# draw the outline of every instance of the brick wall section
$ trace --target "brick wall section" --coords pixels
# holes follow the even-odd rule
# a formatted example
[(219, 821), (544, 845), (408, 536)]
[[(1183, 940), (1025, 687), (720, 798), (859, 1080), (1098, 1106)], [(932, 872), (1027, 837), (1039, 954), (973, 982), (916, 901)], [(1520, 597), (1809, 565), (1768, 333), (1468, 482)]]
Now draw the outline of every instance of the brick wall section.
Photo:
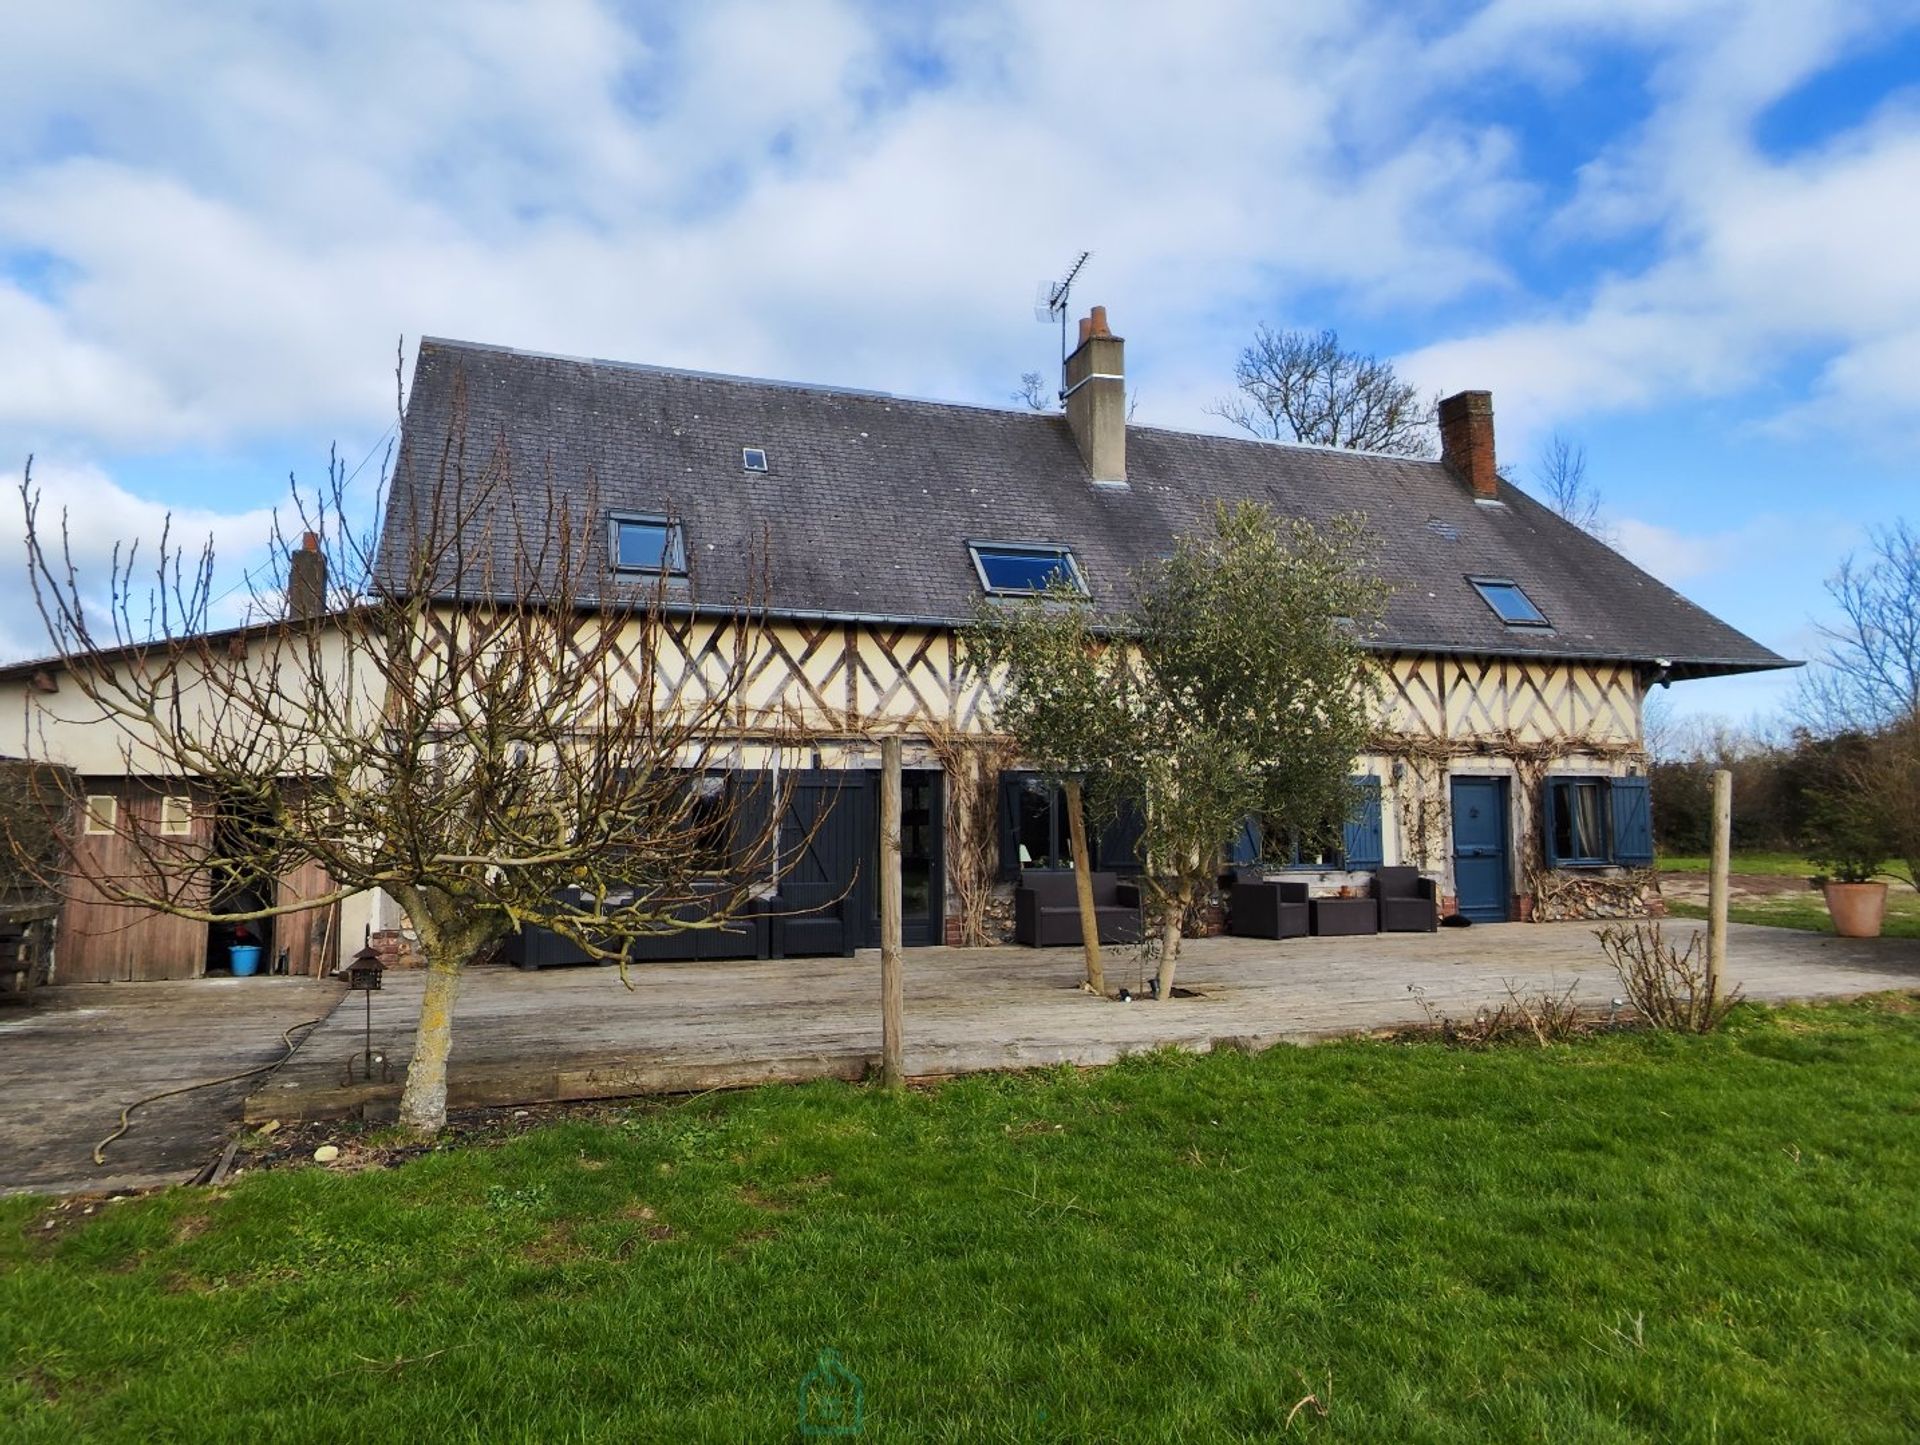
[(1475, 497), (1491, 499), (1498, 497), (1493, 414), (1491, 392), (1467, 391), (1447, 397), (1440, 403), (1439, 414), (1443, 461), (1466, 481)]

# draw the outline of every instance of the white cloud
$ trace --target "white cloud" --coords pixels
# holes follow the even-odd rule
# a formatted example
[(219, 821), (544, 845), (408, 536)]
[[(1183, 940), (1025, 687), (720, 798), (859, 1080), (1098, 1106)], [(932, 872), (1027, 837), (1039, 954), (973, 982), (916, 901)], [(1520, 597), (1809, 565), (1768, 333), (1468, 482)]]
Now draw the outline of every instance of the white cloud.
[[(1855, 4), (1791, 7), (1724, 4), (1704, 7), (1637, 7), (1639, 20), (1666, 9), (1675, 34), (1653, 81), (1658, 101), (1646, 123), (1588, 164), (1575, 197), (1548, 224), (1565, 241), (1648, 232), (1659, 241), (1654, 259), (1638, 270), (1603, 277), (1581, 298), (1541, 298), (1533, 314), (1429, 345), (1404, 358), (1409, 373), (1435, 386), (1490, 385), (1526, 427), (1572, 413), (1655, 407), (1677, 399), (1731, 394), (1774, 381), (1795, 362), (1818, 361), (1822, 372), (1816, 404), (1791, 406), (1779, 421), (1796, 429), (1842, 434), (1865, 443), (1910, 440), (1920, 428), (1920, 371), (1909, 360), (1920, 348), (1920, 278), (1903, 239), (1920, 232), (1920, 109), (1897, 97), (1865, 124), (1785, 157), (1765, 153), (1753, 137), (1769, 107), (1852, 49), (1893, 9), (1914, 15), (1914, 6)], [(1718, 24), (1698, 25), (1699, 11), (1716, 11)]]
[[(1780, 424), (1883, 437), (1920, 429), (1920, 277), (1900, 241), (1920, 231), (1920, 117), (1899, 105), (1803, 154), (1768, 156), (1751, 139), (1766, 108), (1915, 6), (1847, 0), (1788, 8), (1755, 0), (1496, 0), (1480, 9), (1117, 0), (1092, 10), (996, 0), (907, 12), (840, 0), (717, 3), (631, 18), (595, 0), (401, 7), (351, 0), (318, 9), (174, 7), (163, 21), (138, 0), (77, 0), (0, 12), (0, 456), (56, 452), (99, 489), (121, 455), (374, 432), (391, 418), (393, 338), (433, 332), (544, 349), (990, 399), (1051, 358), (1051, 337), (1028, 318), (1033, 283), (1088, 245), (1097, 253), (1079, 300), (1106, 302), (1128, 338), (1144, 421), (1200, 426), (1252, 324), (1425, 323), (1450, 302), (1454, 333), (1402, 359), (1423, 387), (1492, 386), (1506, 440), (1522, 443), (1571, 415), (1742, 391), (1800, 363), (1817, 379), (1782, 408)], [(1555, 212), (1518, 136), (1483, 99), (1493, 81), (1553, 95), (1582, 78), (1596, 43), (1634, 51), (1652, 103), (1644, 122), (1596, 150)], [(1533, 295), (1508, 259), (1532, 237), (1643, 241), (1651, 258), (1553, 295)], [(1722, 567), (1727, 544), (1621, 528), (1670, 581)]]
[[(101, 637), (111, 637), (112, 584), (117, 567), (129, 586), (125, 614), (135, 635), (147, 631), (159, 584), (156, 571), (164, 544), (169, 553), (184, 553), (184, 581), (190, 585), (203, 547), (212, 546), (215, 579), (210, 619), (215, 626), (240, 621), (257, 594), (246, 585), (245, 568), (263, 569), (274, 520), (270, 507), (229, 514), (195, 507), (175, 507), (128, 492), (96, 466), (57, 461), (34, 464), (30, 479), (38, 502), (34, 529), (55, 577), (61, 576), (69, 560), (82, 584), (91, 625)], [(21, 496), (8, 497), (0, 528), (0, 553), (11, 581), (4, 591), (9, 603), (0, 610), (0, 661), (46, 655), (54, 649), (34, 599), (35, 589), (28, 574), (26, 514)]]

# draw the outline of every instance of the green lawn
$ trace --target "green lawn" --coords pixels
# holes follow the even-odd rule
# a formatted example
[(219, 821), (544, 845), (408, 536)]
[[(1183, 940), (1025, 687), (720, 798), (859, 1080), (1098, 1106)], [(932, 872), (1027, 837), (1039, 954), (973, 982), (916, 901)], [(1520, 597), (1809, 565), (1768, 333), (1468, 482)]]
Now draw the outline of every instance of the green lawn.
[(1151, 1057), (1097, 1072), (977, 1077), (901, 1097), (839, 1085), (764, 1089), (545, 1125), (496, 1145), (448, 1148), (394, 1170), (253, 1172), (219, 1193), (173, 1190), (47, 1230), (45, 1202), (0, 1199), (0, 1435), (12, 1440), (794, 1439), (801, 1375), (827, 1346), (864, 1382), (864, 1439), (1028, 1440), (1273, 1438), (1308, 1393), (1289, 1433), (1359, 1439), (1914, 1439), (1920, 1431), (1920, 1014), (1911, 998), (1772, 1013), (1743, 1008), (1719, 1037), (1612, 1036), (1544, 1051), (1362, 1042), (1245, 1055)]
[[(1763, 852), (1735, 852), (1729, 858), (1729, 870), (1732, 875), (1749, 876), (1757, 875), (1808, 878), (1823, 872), (1819, 865), (1799, 854)], [(1663, 855), (1658, 860), (1658, 869), (1666, 872), (1707, 873), (1711, 861), (1704, 855)], [(1886, 868), (1889, 876), (1908, 881), (1908, 871), (1903, 863), (1888, 861)]]
[[(1730, 921), (1833, 934), (1833, 926), (1821, 893), (1809, 892), (1746, 898), (1729, 902), (1728, 914)], [(1891, 937), (1920, 938), (1920, 894), (1890, 892), (1882, 936)], [(1677, 918), (1706, 919), (1706, 906), (1677, 900), (1668, 900), (1668, 911)]]

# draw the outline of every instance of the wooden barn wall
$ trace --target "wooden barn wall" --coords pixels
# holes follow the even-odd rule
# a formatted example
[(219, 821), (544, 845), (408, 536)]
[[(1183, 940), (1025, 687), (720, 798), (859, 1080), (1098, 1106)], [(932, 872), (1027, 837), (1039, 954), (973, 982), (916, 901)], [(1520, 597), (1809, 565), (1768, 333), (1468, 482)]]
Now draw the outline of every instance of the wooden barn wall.
[[(197, 977), (204, 971), (207, 924), (112, 902), (103, 897), (94, 880), (128, 876), (138, 864), (137, 846), (120, 831), (100, 834), (80, 833), (75, 840), (75, 869), (56, 936), (55, 983), (146, 981)], [(115, 797), (122, 830), (136, 828), (157, 837), (164, 792), (132, 779), (88, 779), (85, 784), (87, 794)], [(190, 841), (204, 843), (211, 825), (204, 809), (196, 806)]]
[[(75, 983), (173, 980), (200, 977), (205, 973), (208, 924), (108, 900), (93, 880), (125, 876), (139, 863), (136, 843), (121, 834), (80, 834), (75, 839), (76, 868), (62, 912), (56, 943), (55, 983)], [(272, 919), (273, 943), (262, 969), (271, 967), (282, 949), (287, 950), (290, 975), (327, 973), (338, 953), (338, 905), (329, 905)], [(158, 838), (162, 801), (169, 791), (140, 780), (88, 779), (87, 794), (113, 796), (117, 801), (122, 829), (138, 828)], [(332, 886), (324, 868), (308, 862), (280, 877), (275, 901), (284, 904), (321, 896)], [(205, 797), (196, 797), (189, 845), (206, 844), (215, 810)], [(204, 890), (194, 901), (205, 903)]]

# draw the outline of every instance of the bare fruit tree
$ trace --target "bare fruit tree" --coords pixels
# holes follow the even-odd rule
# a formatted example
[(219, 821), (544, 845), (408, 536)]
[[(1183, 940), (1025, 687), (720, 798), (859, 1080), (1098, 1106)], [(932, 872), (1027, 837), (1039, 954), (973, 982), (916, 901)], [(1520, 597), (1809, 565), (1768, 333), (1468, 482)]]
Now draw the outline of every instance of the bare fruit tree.
[(1424, 457), (1435, 453), (1435, 407), (1421, 400), (1415, 387), (1399, 378), (1391, 363), (1367, 354), (1343, 349), (1336, 331), (1277, 330), (1261, 325), (1235, 365), (1237, 393), (1212, 406), (1213, 413), (1258, 437)]
[[(116, 555), (110, 578), (81, 578), (60, 523), (44, 518), (29, 468), (22, 486), (35, 597), (59, 658), (58, 727), (43, 727), (37, 750), (54, 757), (53, 733), (78, 726), (113, 740), (126, 774), (192, 806), (186, 826), (144, 826), (125, 808), (109, 823), (121, 847), (102, 851), (71, 827), (54, 883), (107, 902), (211, 922), (257, 920), (329, 906), (364, 890), (383, 890), (405, 910), (424, 957), (427, 983), (401, 1104), (402, 1124), (424, 1136), (444, 1125), (454, 1012), (463, 974), (520, 929), (547, 928), (600, 960), (622, 959), (631, 939), (735, 920), (764, 889), (783, 803), (739, 762), (799, 740), (786, 719), (761, 716), (744, 704), (745, 679), (760, 638), (764, 577), (717, 617), (673, 607), (664, 570), (645, 579), (616, 575), (593, 486), (522, 474), (503, 443), (468, 453), (463, 385), (456, 382), (448, 436), (405, 436), (379, 541), (348, 523), (341, 467), (315, 499), (295, 498), (300, 540), (274, 535), (278, 572), (254, 597), (267, 622), (210, 631), (215, 575), (210, 547), (193, 554), (165, 541), (145, 583), (131, 551)], [(244, 909), (218, 906), (236, 881), (277, 879)], [(325, 879), (303, 896), (289, 896), (288, 875)], [(306, 591), (309, 615), (286, 617), (283, 599)]]

